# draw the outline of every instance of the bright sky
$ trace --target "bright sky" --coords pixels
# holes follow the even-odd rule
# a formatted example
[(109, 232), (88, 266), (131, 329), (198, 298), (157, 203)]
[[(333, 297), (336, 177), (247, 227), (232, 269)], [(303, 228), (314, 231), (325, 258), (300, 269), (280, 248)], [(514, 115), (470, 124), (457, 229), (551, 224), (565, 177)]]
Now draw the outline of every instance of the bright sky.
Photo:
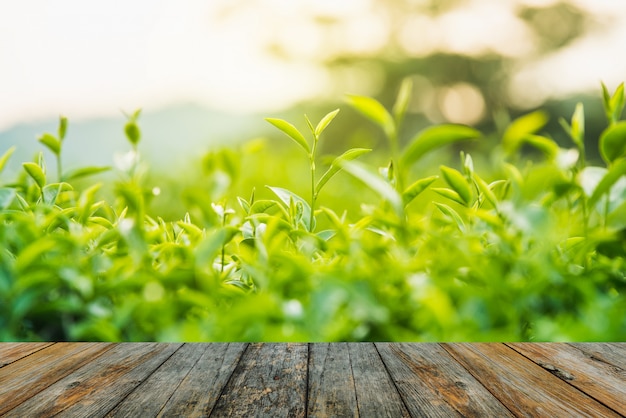
[[(22, 122), (65, 114), (72, 120), (86, 117), (120, 115), (120, 110), (155, 109), (175, 102), (194, 102), (226, 110), (272, 112), (301, 99), (313, 97), (328, 88), (329, 80), (324, 68), (305, 58), (313, 54), (325, 54), (343, 48), (359, 51), (384, 48), (386, 28), (369, 0), (273, 0), (257, 1), (215, 0), (111, 0), (104, 2), (89, 2), (82, 0), (0, 0), (0, 130)], [(626, 9), (619, 0), (577, 0), (584, 7), (608, 14), (617, 22), (564, 52), (540, 61), (530, 60), (518, 68), (509, 93), (530, 102), (554, 95), (597, 89), (601, 79), (613, 87), (626, 75), (626, 59), (622, 53), (626, 40)], [(490, 48), (507, 54), (506, 45), (511, 46), (510, 53), (523, 55), (529, 49), (522, 29), (512, 16), (511, 6), (517, 3), (550, 4), (552, 0), (473, 0), (464, 9), (434, 21), (423, 20), (420, 27), (433, 29), (429, 32), (431, 42), (425, 51), (413, 51), (407, 45), (407, 52), (420, 55), (435, 47), (450, 50)], [(307, 13), (319, 13), (347, 21), (344, 39), (320, 39), (302, 17)], [(264, 53), (268, 41), (277, 35), (295, 59), (288, 62)], [(454, 95), (465, 94), (460, 89), (445, 96), (454, 103)], [(403, 36), (412, 38), (409, 27)]]

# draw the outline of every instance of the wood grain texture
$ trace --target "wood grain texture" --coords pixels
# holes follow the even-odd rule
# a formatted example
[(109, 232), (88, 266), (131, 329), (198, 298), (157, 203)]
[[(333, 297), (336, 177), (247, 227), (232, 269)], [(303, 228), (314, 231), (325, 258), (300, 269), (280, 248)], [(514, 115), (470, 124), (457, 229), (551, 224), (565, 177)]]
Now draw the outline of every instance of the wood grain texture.
[(181, 344), (131, 343), (116, 344), (102, 355), (94, 359), (86, 366), (63, 378), (20, 405), (11, 411), (11, 416), (22, 417), (66, 416), (75, 417), (96, 417), (103, 416), (116, 406), (120, 401), (146, 378), (179, 348)]
[(0, 368), (0, 417), (70, 416), (75, 417), (153, 417), (294, 416), (362, 416), (366, 417), (451, 416), (574, 416), (601, 417), (626, 416), (626, 344), (604, 343), (488, 343), (467, 344), (381, 343), (282, 344), (209, 343), (183, 344), (144, 343), (0, 343), (0, 355), (8, 364)]
[(444, 348), (458, 361), (514, 414), (518, 416), (531, 417), (539, 416), (554, 417), (566, 416), (589, 417), (611, 417), (620, 416), (570, 385), (503, 344), (475, 343), (477, 344), (459, 343), (457, 344), (443, 344)]
[(205, 351), (208, 345), (200, 344), (186, 344), (181, 347), (170, 357), (153, 373), (116, 406), (107, 416), (112, 417), (127, 417), (156, 416)]
[(348, 344), (357, 400), (358, 408), (361, 416), (374, 417), (387, 417), (392, 418), (411, 417), (386, 369), (376, 348), (373, 343), (352, 343)]
[(8, 365), (0, 369), (0, 415), (7, 413), (22, 403), (33, 398), (39, 393), (71, 373), (92, 361), (105, 352), (112, 348), (112, 344), (100, 343), (65, 343), (52, 345)]
[(307, 344), (268, 344), (250, 344), (244, 353), (236, 369), (219, 399), (211, 415), (219, 417), (226, 416), (240, 417), (255, 416), (296, 417), (305, 417), (306, 406), (307, 364), (308, 349)]
[(610, 408), (626, 416), (626, 371), (616, 366), (607, 363), (595, 361), (588, 357), (580, 350), (573, 346), (555, 343), (534, 344), (530, 343), (516, 343), (509, 346), (549, 372), (589, 395)]
[(212, 344), (199, 344), (204, 348), (204, 352), (191, 371), (187, 374), (158, 415), (162, 417), (209, 417), (219, 397), (236, 367), (247, 345), (243, 343), (214, 343)]
[(626, 343), (569, 343), (573, 346), (580, 350), (586, 356), (595, 361), (613, 365), (623, 370), (626, 370)]
[(347, 343), (319, 343), (310, 345), (309, 349), (308, 374), (308, 404), (307, 417), (326, 417), (331, 416), (352, 417), (359, 417), (358, 411), (355, 387), (350, 359), (350, 353)]
[(53, 343), (48, 342), (46, 343), (8, 343), (0, 344), (0, 368), (12, 363), (29, 355), (53, 344)]
[(404, 344), (376, 343), (378, 350), (407, 407), (412, 415), (417, 416), (447, 417), (460, 416), (493, 416), (504, 417), (511, 416), (509, 412), (502, 404), (459, 364), (438, 344)]

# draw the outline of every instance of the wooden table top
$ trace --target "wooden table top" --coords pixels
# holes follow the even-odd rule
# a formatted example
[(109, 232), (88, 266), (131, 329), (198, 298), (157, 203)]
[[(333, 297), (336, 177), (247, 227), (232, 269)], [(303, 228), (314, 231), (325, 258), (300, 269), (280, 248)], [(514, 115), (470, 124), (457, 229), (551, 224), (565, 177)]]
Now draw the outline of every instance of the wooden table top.
[(299, 417), (354, 416), (375, 417), (442, 416), (470, 416), (609, 417), (626, 415), (626, 343), (444, 343), (292, 343), (286, 344), (202, 343), (0, 343), (0, 416), (22, 417), (71, 416), (99, 417), (106, 416), (148, 417), (157, 416), (237, 416)]

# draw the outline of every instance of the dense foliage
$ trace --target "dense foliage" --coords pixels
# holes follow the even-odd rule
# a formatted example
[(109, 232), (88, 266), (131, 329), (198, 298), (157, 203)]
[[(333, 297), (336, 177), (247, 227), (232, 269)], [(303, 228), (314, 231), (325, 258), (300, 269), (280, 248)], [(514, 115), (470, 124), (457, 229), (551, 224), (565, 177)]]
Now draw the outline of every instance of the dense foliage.
[[(339, 111), (335, 109), (315, 124), (306, 119), (310, 132), (305, 134), (283, 119), (267, 120), (290, 138), (307, 163), (300, 167), (307, 181), (294, 191), (278, 184), (237, 197), (229, 185), (240, 169), (242, 150), (215, 150), (204, 159), (207, 188), (184, 196), (189, 212), (177, 221), (166, 221), (150, 209), (150, 199), (160, 191), (148, 185), (146, 165), (139, 158), (139, 111), (129, 116), (124, 128), (131, 150), (119, 158), (111, 196), (101, 192), (102, 183), (85, 186), (84, 178), (107, 170), (106, 166), (64, 171), (61, 160), (67, 121), (62, 117), (57, 134), (43, 134), (38, 140), (56, 157), (57, 174), (47, 172), (42, 152), (33, 162), (23, 163), (23, 172), (15, 182), (0, 182), (0, 340), (321, 341), (356, 340), (624, 340), (626, 335), (626, 121), (620, 121), (624, 100), (623, 85), (613, 94), (602, 88), (608, 126), (597, 142), (604, 164), (596, 167), (586, 161), (583, 105), (577, 106), (570, 122), (560, 121), (571, 140), (570, 149), (539, 133), (548, 119), (540, 110), (513, 120), (501, 135), (500, 144), (488, 155), (474, 156), (462, 151), (459, 164), (440, 165), (438, 172), (416, 177), (417, 169), (440, 149), (483, 140), (480, 132), (462, 125), (442, 125), (425, 128), (404, 145), (398, 138), (412, 90), (405, 82), (391, 112), (372, 98), (351, 96), (347, 103), (381, 128), (390, 143), (385, 165), (377, 169), (368, 149), (354, 148), (333, 159), (323, 171), (317, 145)], [(337, 188), (346, 201), (360, 204), (360, 212), (339, 210), (319, 197), (322, 190)], [(277, 158), (250, 167), (281, 166)], [(11, 148), (0, 159), (0, 172), (13, 153)], [(356, 178), (364, 188), (344, 185)]]

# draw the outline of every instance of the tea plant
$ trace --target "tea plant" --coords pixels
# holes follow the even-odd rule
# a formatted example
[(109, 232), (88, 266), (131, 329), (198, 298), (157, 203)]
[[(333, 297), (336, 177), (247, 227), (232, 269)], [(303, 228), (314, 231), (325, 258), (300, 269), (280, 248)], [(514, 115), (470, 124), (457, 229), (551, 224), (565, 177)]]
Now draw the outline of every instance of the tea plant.
[[(233, 185), (242, 178), (242, 159), (249, 158), (244, 148), (214, 150), (203, 158), (204, 185), (183, 193), (188, 212), (168, 222), (149, 206), (160, 188), (151, 186), (147, 166), (141, 159), (140, 111), (128, 115), (124, 130), (131, 149), (117, 157), (112, 197), (102, 193), (103, 183), (82, 186), (77, 180), (112, 168), (87, 167), (65, 172), (62, 160), (68, 121), (61, 117), (57, 134), (45, 133), (38, 139), (56, 160), (57, 175), (49, 175), (43, 152), (23, 165), (23, 172), (12, 182), (1, 175), (15, 148), (10, 148), (0, 158), (0, 340), (217, 341), (341, 341), (624, 340), (626, 336), (626, 178), (626, 121), (620, 120), (624, 104), (623, 84), (611, 95), (603, 85), (603, 103), (608, 126), (597, 141), (603, 164), (591, 165), (585, 154), (584, 108), (578, 104), (570, 121), (560, 121), (572, 144), (565, 147), (541, 132), (549, 117), (539, 110), (511, 121), (489, 156), (461, 152), (458, 164), (441, 165), (433, 172), (425, 172), (427, 158), (435, 149), (490, 139), (471, 127), (449, 124), (428, 127), (406, 140), (401, 134), (412, 87), (405, 81), (390, 112), (375, 99), (349, 95), (347, 103), (386, 135), (390, 152), (355, 147), (332, 159), (320, 176), (319, 144), (339, 110), (328, 113), (315, 125), (305, 116), (310, 139), (291, 123), (274, 117), (266, 120), (288, 136), (306, 156), (304, 196), (282, 186), (285, 177), (272, 179), (269, 186), (252, 184), (247, 198), (233, 194)], [(363, 186), (343, 190), (343, 200), (361, 202), (361, 211), (341, 211), (339, 202), (324, 198), (320, 191), (342, 187), (349, 175)], [(246, 170), (255, 172), (278, 163), (269, 152), (256, 161), (246, 161)]]

